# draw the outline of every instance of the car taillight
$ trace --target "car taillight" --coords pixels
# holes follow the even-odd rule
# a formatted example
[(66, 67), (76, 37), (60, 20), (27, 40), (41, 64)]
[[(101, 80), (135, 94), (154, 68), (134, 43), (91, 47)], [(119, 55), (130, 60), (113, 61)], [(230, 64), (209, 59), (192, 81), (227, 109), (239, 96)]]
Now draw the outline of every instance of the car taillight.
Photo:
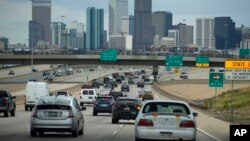
[(32, 115), (32, 117), (38, 117), (37, 111), (34, 111)]
[(194, 122), (191, 120), (184, 120), (183, 122), (182, 120), (179, 126), (181, 128), (194, 128), (195, 126)]
[(135, 108), (138, 110), (142, 109), (140, 108), (142, 107), (138, 104), (134, 106), (136, 107)]
[(70, 108), (68, 118), (73, 118), (74, 117), (73, 113), (72, 108)]
[(7, 99), (3, 99), (3, 105), (8, 105), (8, 100)]
[(139, 126), (148, 126), (146, 127), (150, 126), (154, 126), (152, 120), (148, 119), (140, 119), (138, 125)]

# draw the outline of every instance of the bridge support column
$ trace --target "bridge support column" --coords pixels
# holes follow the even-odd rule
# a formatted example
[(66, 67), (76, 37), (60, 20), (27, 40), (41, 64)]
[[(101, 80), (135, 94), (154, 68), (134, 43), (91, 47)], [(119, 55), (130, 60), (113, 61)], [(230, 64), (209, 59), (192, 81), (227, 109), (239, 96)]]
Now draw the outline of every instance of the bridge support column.
[(158, 66), (156, 65), (154, 65), (153, 68), (154, 82), (157, 82), (158, 80), (157, 81), (158, 77)]

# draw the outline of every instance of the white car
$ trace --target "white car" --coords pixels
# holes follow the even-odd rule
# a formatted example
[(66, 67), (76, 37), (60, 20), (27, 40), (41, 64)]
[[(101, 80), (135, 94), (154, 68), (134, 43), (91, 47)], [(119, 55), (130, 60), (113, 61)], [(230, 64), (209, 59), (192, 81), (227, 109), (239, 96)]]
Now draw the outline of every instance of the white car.
[(103, 89), (102, 91), (101, 89), (100, 95), (103, 96), (108, 96), (110, 94), (111, 90), (112, 89)]
[(96, 99), (97, 95), (97, 93), (95, 89), (82, 89), (80, 93), (80, 105), (83, 106), (85, 104), (93, 104)]
[(157, 140), (190, 140), (195, 141), (196, 137), (197, 127), (195, 119), (198, 115), (197, 113), (193, 113), (193, 112), (187, 103), (179, 101), (161, 100), (150, 100), (146, 102), (145, 103), (142, 108), (141, 108), (135, 121), (135, 141), (139, 141), (144, 139)]

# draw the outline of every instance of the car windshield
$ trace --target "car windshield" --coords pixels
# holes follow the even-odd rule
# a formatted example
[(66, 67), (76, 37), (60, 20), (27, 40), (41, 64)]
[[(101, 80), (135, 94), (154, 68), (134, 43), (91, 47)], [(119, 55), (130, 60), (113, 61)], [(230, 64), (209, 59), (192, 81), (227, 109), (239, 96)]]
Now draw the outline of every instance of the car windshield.
[(116, 103), (119, 104), (123, 105), (126, 104), (139, 104), (138, 101), (139, 100), (133, 99), (118, 99)]
[(151, 103), (147, 103), (144, 107), (143, 111), (141, 112), (146, 113), (156, 112), (161, 113), (177, 113), (181, 114), (190, 115), (190, 113), (189, 109), (185, 104), (169, 102), (153, 102)]

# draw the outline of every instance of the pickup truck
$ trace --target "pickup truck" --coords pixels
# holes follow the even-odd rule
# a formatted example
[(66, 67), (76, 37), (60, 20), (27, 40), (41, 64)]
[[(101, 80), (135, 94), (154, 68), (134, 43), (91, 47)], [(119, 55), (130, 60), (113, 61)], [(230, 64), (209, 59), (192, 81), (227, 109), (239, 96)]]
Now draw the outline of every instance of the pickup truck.
[(16, 107), (15, 100), (13, 100), (17, 98), (16, 97), (11, 95), (9, 91), (1, 90), (0, 91), (0, 114), (3, 113), (4, 113), (4, 117), (9, 117), (9, 113), (11, 116), (15, 116)]

